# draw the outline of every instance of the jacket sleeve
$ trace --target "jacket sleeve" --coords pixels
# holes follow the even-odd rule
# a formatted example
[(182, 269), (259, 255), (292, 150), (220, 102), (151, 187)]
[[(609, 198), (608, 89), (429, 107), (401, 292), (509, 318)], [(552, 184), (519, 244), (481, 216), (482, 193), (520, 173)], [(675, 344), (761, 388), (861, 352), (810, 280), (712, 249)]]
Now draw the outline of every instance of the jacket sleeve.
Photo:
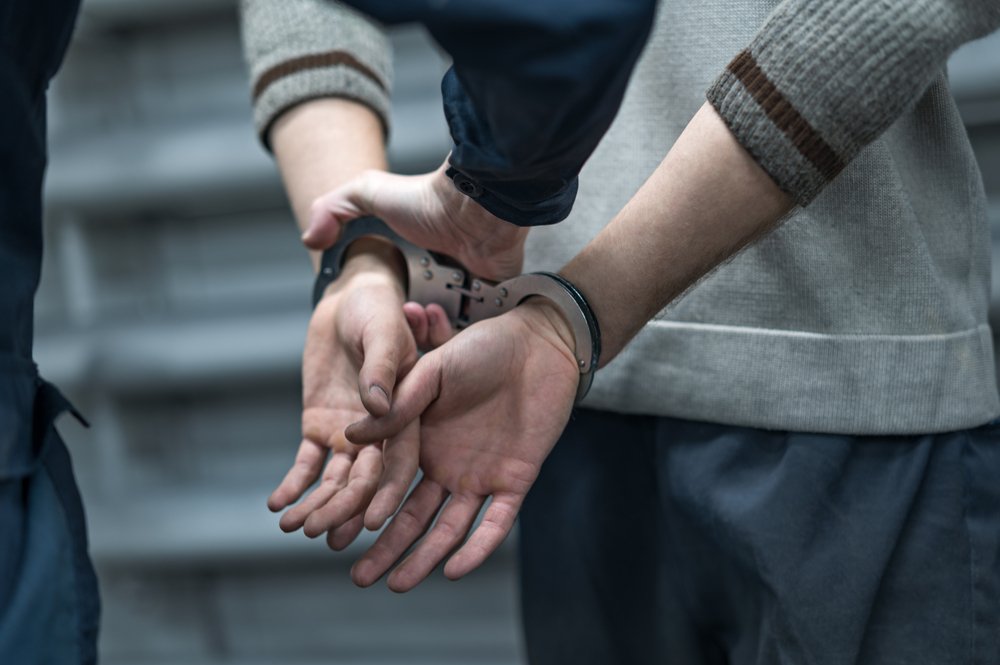
[(994, 0), (785, 0), (776, 8), (747, 48), (737, 55), (707, 93), (707, 97), (740, 142), (784, 191), (801, 204), (807, 204), (867, 145), (884, 132), (899, 117), (916, 104), (935, 78), (941, 75), (949, 55), (962, 44), (989, 33), (1000, 26), (1000, 3)]
[(326, 0), (240, 0), (241, 24), (244, 54), (250, 72), (255, 127), (262, 142), (270, 150), (268, 134), (272, 125), (284, 112), (305, 101), (326, 97), (340, 97), (352, 99), (367, 105), (380, 116), (387, 133), (389, 129), (389, 102), (392, 80), (392, 54), (389, 40), (380, 26), (356, 11), (339, 3)]
[(386, 23), (421, 21), (454, 61), (442, 84), (445, 112), (454, 144), (449, 171), (459, 189), (500, 218), (521, 225), (551, 224), (563, 220), (570, 212), (577, 190), (577, 175), (617, 114), (631, 73), (652, 27), (656, 0), (410, 0), (347, 0), (350, 4)]

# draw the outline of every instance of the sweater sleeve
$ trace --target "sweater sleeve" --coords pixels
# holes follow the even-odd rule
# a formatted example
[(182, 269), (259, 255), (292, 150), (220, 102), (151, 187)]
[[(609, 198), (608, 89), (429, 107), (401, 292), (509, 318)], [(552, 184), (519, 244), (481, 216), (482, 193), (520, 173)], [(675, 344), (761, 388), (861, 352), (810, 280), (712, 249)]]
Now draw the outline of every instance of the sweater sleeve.
[(356, 11), (339, 3), (326, 0), (240, 0), (241, 24), (244, 54), (250, 72), (255, 127), (264, 146), (270, 150), (268, 134), (272, 125), (284, 112), (305, 101), (326, 97), (350, 98), (367, 105), (380, 116), (387, 133), (389, 128), (389, 101), (392, 79), (392, 55), (390, 42), (381, 27)]
[(801, 204), (807, 204), (867, 145), (888, 128), (899, 116), (913, 107), (946, 64), (947, 57), (962, 44), (989, 33), (1000, 26), (1000, 4), (995, 0), (785, 0), (775, 9), (748, 47), (736, 56), (706, 94), (739, 141), (784, 191)]

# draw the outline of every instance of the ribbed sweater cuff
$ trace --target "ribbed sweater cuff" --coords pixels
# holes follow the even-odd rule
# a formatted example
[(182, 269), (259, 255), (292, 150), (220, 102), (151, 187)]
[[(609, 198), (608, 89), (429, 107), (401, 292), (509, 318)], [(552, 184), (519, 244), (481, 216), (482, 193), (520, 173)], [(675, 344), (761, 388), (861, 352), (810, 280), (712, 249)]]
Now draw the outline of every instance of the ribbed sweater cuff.
[(253, 100), (254, 123), (262, 143), (270, 150), (269, 133), (273, 124), (283, 113), (300, 104), (311, 100), (332, 97), (350, 99), (365, 104), (379, 116), (388, 136), (390, 104), (389, 93), (382, 84), (352, 63), (325, 65), (320, 64), (295, 67), (296, 63), (310, 62), (319, 63), (337, 60), (341, 53), (336, 51), (287, 61), (278, 65), (279, 71), (272, 80), (256, 79)]
[(867, 145), (917, 102), (929, 85), (941, 72), (949, 54), (962, 44), (992, 31), (1000, 24), (1000, 5), (992, 0), (786, 0), (773, 12), (749, 46), (736, 56), (706, 95), (738, 139), (783, 190), (801, 204), (806, 204)]
[(379, 116), (388, 135), (390, 98), (392, 77), (391, 46), (383, 30), (365, 16), (339, 3), (321, 0), (240, 0), (244, 53), (250, 71), (255, 125), (262, 143), (270, 150), (268, 132), (275, 121), (286, 111), (306, 101), (329, 97), (348, 98), (367, 105)]

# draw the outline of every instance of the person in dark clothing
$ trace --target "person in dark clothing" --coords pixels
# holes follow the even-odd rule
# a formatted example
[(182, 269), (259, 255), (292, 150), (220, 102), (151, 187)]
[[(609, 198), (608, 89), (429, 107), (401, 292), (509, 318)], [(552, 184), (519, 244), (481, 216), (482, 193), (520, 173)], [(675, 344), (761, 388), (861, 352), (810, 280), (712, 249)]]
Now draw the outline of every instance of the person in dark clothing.
[(73, 409), (56, 388), (39, 377), (32, 355), (33, 304), (42, 262), (42, 184), (46, 161), (46, 91), (63, 58), (76, 18), (80, 0), (7, 0), (0, 8), (0, 664), (95, 664), (99, 608), (97, 582), (88, 554), (83, 510), (66, 448), (54, 426), (57, 416)]

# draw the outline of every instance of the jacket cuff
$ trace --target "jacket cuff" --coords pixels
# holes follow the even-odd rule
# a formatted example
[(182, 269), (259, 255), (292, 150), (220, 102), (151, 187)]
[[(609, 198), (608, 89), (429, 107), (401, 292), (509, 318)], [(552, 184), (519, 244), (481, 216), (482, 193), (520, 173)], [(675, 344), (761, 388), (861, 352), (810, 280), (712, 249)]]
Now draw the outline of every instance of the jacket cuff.
[(541, 199), (526, 198), (529, 189), (537, 190), (537, 182), (523, 183), (507, 182), (485, 185), (450, 165), (446, 172), (447, 177), (451, 178), (457, 189), (495, 216), (505, 221), (524, 227), (556, 224), (567, 218), (571, 211), (578, 191), (578, 178), (574, 178), (553, 194)]

